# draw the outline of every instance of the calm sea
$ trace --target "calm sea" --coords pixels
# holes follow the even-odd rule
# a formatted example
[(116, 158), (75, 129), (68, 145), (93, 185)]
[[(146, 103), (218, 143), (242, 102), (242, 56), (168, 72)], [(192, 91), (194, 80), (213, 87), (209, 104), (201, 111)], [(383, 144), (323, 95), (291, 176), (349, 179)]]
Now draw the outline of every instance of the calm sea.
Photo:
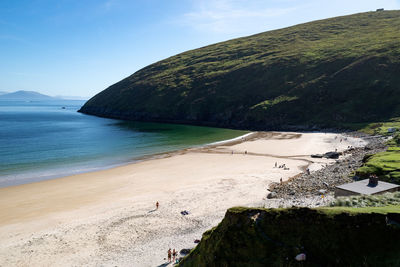
[(246, 133), (242, 131), (182, 125), (132, 122), (101, 118), (81, 114), (76, 111), (83, 105), (84, 101), (19, 102), (0, 101), (0, 187), (26, 183), (112, 167), (137, 160), (144, 156), (190, 147), (233, 138)]

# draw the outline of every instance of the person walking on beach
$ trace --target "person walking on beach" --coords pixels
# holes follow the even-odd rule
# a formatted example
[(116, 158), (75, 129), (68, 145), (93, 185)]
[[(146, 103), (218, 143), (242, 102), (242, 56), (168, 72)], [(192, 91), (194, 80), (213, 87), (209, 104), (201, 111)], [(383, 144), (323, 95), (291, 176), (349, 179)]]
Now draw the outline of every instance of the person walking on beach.
[(169, 248), (168, 253), (168, 262), (171, 262), (171, 248)]
[(156, 211), (159, 207), (159, 202), (157, 200), (156, 205)]

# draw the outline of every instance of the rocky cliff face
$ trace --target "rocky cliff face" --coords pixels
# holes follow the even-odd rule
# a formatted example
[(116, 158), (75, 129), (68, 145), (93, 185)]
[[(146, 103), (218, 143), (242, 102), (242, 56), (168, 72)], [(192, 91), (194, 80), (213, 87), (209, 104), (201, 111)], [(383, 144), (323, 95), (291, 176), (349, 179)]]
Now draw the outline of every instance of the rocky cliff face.
[[(311, 266), (400, 266), (400, 238), (400, 213), (378, 214), (357, 213), (353, 214), (344, 212), (324, 210), (315, 210), (304, 208), (277, 209), (233, 208), (228, 210), (222, 222), (215, 228), (203, 234), (203, 238), (196, 248), (181, 262), (179, 266)], [(296, 261), (295, 257), (300, 254), (305, 254), (307, 260), (300, 262)]]
[(348, 122), (366, 122), (383, 120), (400, 115), (400, 11), (386, 11), (382, 12), (371, 12), (317, 21), (216, 44), (179, 54), (148, 66), (103, 91), (88, 101), (79, 112), (100, 116), (132, 120), (186, 123), (248, 129), (308, 128), (313, 125), (326, 127), (335, 126)]

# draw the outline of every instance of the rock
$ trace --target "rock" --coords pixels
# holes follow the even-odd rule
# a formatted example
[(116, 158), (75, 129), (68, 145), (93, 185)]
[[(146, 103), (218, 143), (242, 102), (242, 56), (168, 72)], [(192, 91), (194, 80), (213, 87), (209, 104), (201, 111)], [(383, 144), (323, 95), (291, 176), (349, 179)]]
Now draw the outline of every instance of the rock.
[(189, 254), (191, 250), (189, 249), (181, 249), (180, 252), (181, 255), (185, 255)]
[(302, 253), (300, 254), (298, 254), (295, 258), (296, 261), (305, 261), (306, 259), (306, 254)]
[(372, 154), (367, 154), (363, 157), (362, 162), (365, 163), (374, 155)]
[(338, 159), (340, 154), (337, 152), (328, 152), (326, 153), (325, 153), (323, 157), (330, 159)]
[[(310, 175), (303, 173), (296, 178), (289, 181), (291, 182), (280, 184), (275, 182), (270, 188), (270, 190), (275, 192), (277, 196), (271, 195), (277, 198), (282, 199), (282, 201), (288, 201), (289, 199), (296, 200), (292, 203), (296, 206), (303, 206), (316, 205), (315, 203), (320, 202), (320, 206), (325, 204), (325, 200), (321, 202), (317, 201), (312, 203), (301, 203), (297, 199), (304, 197), (314, 197), (319, 198), (320, 193), (328, 196), (336, 185), (354, 181), (352, 175), (351, 171), (361, 166), (363, 158), (365, 162), (369, 156), (365, 157), (368, 154), (374, 154), (382, 151), (386, 148), (380, 144), (383, 140), (376, 138), (370, 140), (369, 146), (370, 146), (372, 150), (366, 151), (362, 148), (355, 148), (349, 155), (351, 156), (345, 159), (339, 158), (335, 160), (335, 164), (328, 164), (323, 168), (314, 172)], [(339, 153), (329, 152), (328, 156), (338, 156)], [(320, 191), (323, 187), (326, 191)]]
[(311, 157), (314, 158), (323, 158), (324, 155), (320, 154), (312, 154)]
[(267, 195), (267, 199), (272, 199), (277, 197), (277, 193), (275, 192), (271, 192)]
[(322, 195), (325, 194), (326, 194), (327, 190), (323, 189), (321, 189), (317, 192)]

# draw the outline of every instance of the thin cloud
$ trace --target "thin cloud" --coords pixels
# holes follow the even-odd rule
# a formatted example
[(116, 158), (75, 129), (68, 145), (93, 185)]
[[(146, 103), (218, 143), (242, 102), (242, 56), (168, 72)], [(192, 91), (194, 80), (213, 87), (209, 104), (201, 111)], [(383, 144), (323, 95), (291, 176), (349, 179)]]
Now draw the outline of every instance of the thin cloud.
[(193, 2), (192, 9), (181, 16), (176, 22), (181, 25), (189, 27), (199, 31), (227, 35), (245, 35), (278, 28), (318, 19), (360, 12), (371, 11), (378, 8), (393, 9), (400, 9), (400, 0), (356, 0), (352, 1), (344, 0), (329, 1), (319, 0), (255, 0), (251, 1), (239, 0), (198, 0)]
[(256, 1), (250, 4), (246, 1), (219, 0), (215, 1), (202, 1), (196, 5), (195, 10), (184, 14), (181, 19), (181, 23), (201, 31), (209, 31), (217, 33), (223, 33), (227, 34), (234, 33), (247, 33), (250, 29), (252, 33), (256, 29), (264, 29), (272, 18), (288, 14), (296, 10), (296, 7), (281, 8), (269, 7), (259, 1)]

